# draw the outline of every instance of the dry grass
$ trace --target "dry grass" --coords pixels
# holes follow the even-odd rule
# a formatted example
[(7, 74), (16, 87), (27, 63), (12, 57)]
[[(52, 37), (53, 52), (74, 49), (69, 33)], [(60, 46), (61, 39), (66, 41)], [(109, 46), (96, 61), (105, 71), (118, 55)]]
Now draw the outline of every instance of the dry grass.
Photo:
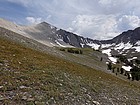
[[(115, 103), (133, 103), (137, 105), (140, 101), (139, 86), (135, 85), (134, 84), (115, 77), (114, 76), (88, 67), (59, 58), (55, 57), (51, 55), (40, 52), (17, 44), (13, 42), (2, 39), (0, 39), (0, 95), (0, 104), (4, 104), (31, 105), (38, 104), (36, 105), (53, 104), (94, 104), (95, 100), (102, 104), (109, 104), (113, 101)], [(85, 49), (87, 54), (89, 49)], [(123, 99), (124, 96), (129, 99)], [(103, 98), (106, 97), (107, 99)]]

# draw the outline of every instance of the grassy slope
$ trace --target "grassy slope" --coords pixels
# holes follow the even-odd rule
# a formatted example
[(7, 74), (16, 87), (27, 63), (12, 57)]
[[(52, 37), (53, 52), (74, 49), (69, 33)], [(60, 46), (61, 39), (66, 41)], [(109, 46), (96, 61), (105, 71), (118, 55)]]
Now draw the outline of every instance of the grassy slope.
[(139, 91), (140, 86), (138, 86), (130, 82), (124, 81), (104, 72), (95, 70), (91, 68), (55, 57), (54, 56), (30, 49), (9, 41), (0, 38), (0, 105), (5, 103), (13, 105), (13, 104), (20, 105), (24, 105), (26, 104), (31, 105), (38, 104), (36, 105), (55, 104), (65, 104), (63, 105), (70, 104), (93, 104), (98, 102), (105, 105), (110, 105), (113, 103), (124, 104), (124, 103), (136, 105), (140, 102), (140, 89)]
[[(84, 65), (85, 65), (92, 68), (99, 70), (105, 71), (107, 70), (107, 66), (105, 62), (107, 61), (107, 57), (103, 54), (98, 51), (96, 51), (91, 48), (77, 48), (81, 50), (82, 50), (83, 54), (75, 54), (69, 53), (66, 51), (61, 51), (62, 54), (65, 55), (66, 59), (67, 59), (74, 62)], [(102, 56), (103, 60), (102, 63), (100, 60)], [(66, 49), (68, 48), (64, 48), (62, 49)], [(77, 49), (76, 47), (75, 49)]]

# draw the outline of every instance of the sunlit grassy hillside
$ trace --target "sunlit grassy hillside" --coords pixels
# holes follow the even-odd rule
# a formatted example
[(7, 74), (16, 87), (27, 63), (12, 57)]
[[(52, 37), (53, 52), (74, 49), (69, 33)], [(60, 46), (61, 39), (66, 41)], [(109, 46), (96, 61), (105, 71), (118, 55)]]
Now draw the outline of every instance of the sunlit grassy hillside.
[(34, 50), (4, 39), (0, 38), (0, 104), (5, 105), (3, 104), (12, 105), (69, 105), (87, 105), (108, 105), (117, 104), (121, 105), (125, 104), (130, 105), (136, 105), (140, 104), (140, 85), (135, 85), (132, 81), (128, 82), (121, 79), (119, 79), (114, 76), (82, 65), (65, 60), (61, 58), (58, 58), (54, 56)]

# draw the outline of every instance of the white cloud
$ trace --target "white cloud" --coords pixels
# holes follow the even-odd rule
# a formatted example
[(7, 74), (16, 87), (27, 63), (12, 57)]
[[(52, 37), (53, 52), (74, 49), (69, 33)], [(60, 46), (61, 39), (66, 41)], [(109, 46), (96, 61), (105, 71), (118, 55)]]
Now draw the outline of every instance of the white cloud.
[(28, 17), (26, 17), (26, 21), (27, 19), (28, 23), (37, 24), (41, 22), (43, 20), (40, 18)]
[(121, 32), (126, 31), (132, 29), (133, 29), (140, 26), (140, 18), (138, 16), (132, 15), (124, 15), (120, 16), (116, 15), (78, 15), (72, 22), (72, 24), (69, 30), (72, 32), (74, 32), (82, 35), (87, 36), (94, 39), (98, 39), (102, 40), (106, 39), (110, 39), (120, 34)]
[(133, 16), (129, 15), (125, 15), (121, 17), (118, 22), (118, 29), (121, 30), (126, 30), (133, 29), (140, 26), (140, 18), (138, 16), (132, 15)]
[(104, 5), (110, 5), (112, 2), (112, 0), (99, 0), (99, 4)]
[(74, 21), (73, 20), (71, 29), (73, 32), (81, 34), (89, 37), (95, 39), (105, 39), (112, 38), (115, 34), (115, 36), (118, 35), (117, 24), (116, 18), (114, 16), (110, 15), (97, 15), (99, 16), (91, 15), (78, 15)]
[[(120, 33), (129, 29), (133, 29), (140, 26), (140, 5), (140, 1), (138, 0), (35, 0), (6, 0), (8, 1), (16, 3), (21, 5), (27, 8), (28, 12), (28, 16), (33, 16), (25, 19), (27, 20), (31, 23), (37, 23), (41, 21), (41, 20), (46, 21), (60, 28), (67, 29), (73, 32), (77, 33), (86, 37), (101, 39), (108, 39), (112, 38)], [(42, 18), (41, 19), (33, 18), (37, 16)]]

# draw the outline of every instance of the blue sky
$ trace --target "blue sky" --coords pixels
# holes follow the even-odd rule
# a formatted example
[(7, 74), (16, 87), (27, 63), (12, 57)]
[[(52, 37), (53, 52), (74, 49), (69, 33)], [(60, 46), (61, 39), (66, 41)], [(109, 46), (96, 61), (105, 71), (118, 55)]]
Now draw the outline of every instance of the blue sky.
[(76, 33), (85, 37), (89, 37), (95, 39), (110, 39), (124, 31), (131, 29), (133, 29), (140, 26), (140, 1), (138, 0), (0, 0), (0, 17), (14, 22), (18, 24), (28, 25), (31, 24), (36, 24), (45, 21), (58, 27)]

